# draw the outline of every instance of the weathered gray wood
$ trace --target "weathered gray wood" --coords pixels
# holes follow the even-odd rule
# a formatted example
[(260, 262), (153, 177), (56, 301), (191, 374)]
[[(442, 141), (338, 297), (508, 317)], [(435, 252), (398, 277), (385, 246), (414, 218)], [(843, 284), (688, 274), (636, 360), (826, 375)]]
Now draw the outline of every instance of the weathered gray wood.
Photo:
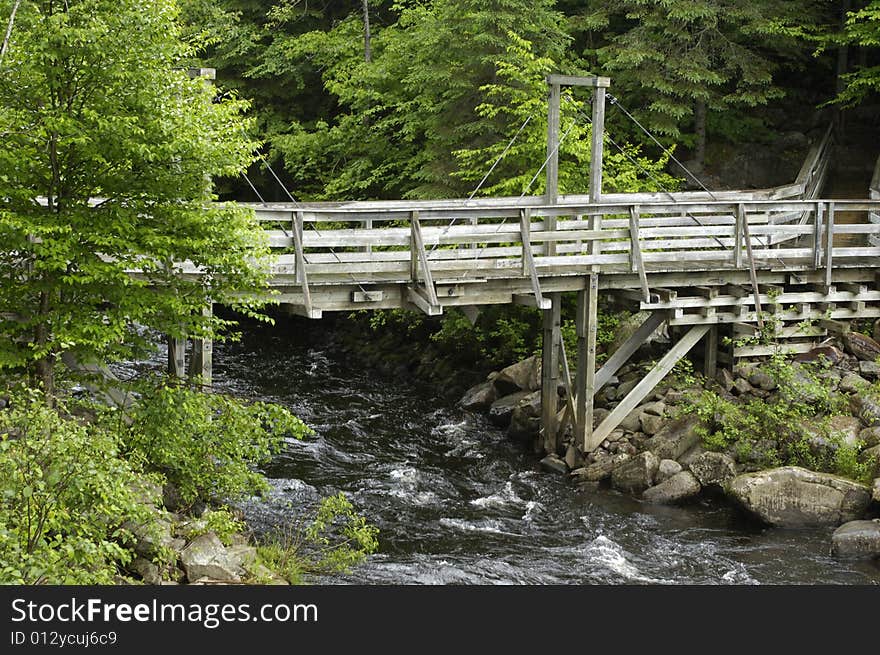
[[(557, 204), (558, 192), (558, 153), (560, 142), (560, 111), (561, 91), (560, 84), (548, 81), (549, 88), (548, 105), (547, 140), (545, 174), (545, 204), (552, 205)], [(555, 255), (555, 244), (551, 242), (544, 242), (544, 254), (550, 256)], [(545, 224), (549, 232), (555, 230), (556, 217), (548, 217)]]
[(582, 86), (595, 86), (608, 87), (610, 84), (610, 78), (606, 77), (590, 76), (579, 76), (556, 74), (549, 74), (546, 79), (548, 84), (553, 85)]
[(604, 136), (605, 109), (606, 89), (610, 84), (606, 77), (601, 83), (599, 77), (593, 86), (592, 103), (591, 150), (591, 160), (589, 196), (591, 203), (597, 203), (601, 201), (602, 193), (602, 176)]
[(704, 348), (703, 375), (710, 380), (715, 378), (717, 367), (719, 342), (717, 325), (711, 325), (704, 339)]
[(750, 276), (754, 298), (759, 327), (763, 327), (763, 322), (759, 289), (755, 267), (755, 260), (751, 244), (751, 239), (749, 231), (749, 222), (743, 205), (739, 204), (737, 208), (737, 215), (742, 224), (742, 228), (748, 259)]
[(585, 452), (590, 452), (599, 446), (620, 423), (654, 388), (709, 330), (710, 325), (698, 325), (691, 328), (660, 360), (656, 365), (630, 392), (611, 412), (594, 431), (590, 439), (585, 445)]
[(821, 245), (822, 227), (824, 207), (824, 203), (819, 202), (817, 205), (815, 213), (813, 239), (813, 268), (818, 269), (821, 264)]
[(550, 294), (551, 308), (543, 311), (542, 368), (542, 385), (541, 394), (543, 443), (544, 451), (549, 454), (556, 453), (557, 445), (557, 391), (559, 372), (559, 343), (561, 339), (560, 313), (561, 307), (561, 297), (559, 293)]
[(631, 255), (631, 264), (634, 272), (638, 273), (645, 303), (650, 301), (650, 293), (647, 281), (646, 273), (642, 257), (639, 241), (639, 212), (637, 204), (630, 209), (630, 233)]
[(572, 429), (576, 429), (575, 389), (572, 382), (571, 374), (564, 339), (560, 338), (559, 343), (559, 356), (562, 372), (563, 380), (566, 390), (566, 410), (563, 419), (557, 427), (557, 441), (562, 438), (567, 425), (571, 425)]
[(667, 318), (666, 311), (653, 311), (630, 337), (613, 352), (605, 363), (595, 376), (595, 388), (596, 392), (602, 389), (619, 370), (648, 338)]
[(295, 213), (294, 231), (294, 243), (296, 258), (296, 277), (301, 286), (304, 300), (304, 306), (307, 313), (311, 315), (313, 311), (307, 271), (306, 269), (307, 261), (305, 257), (303, 243), (303, 217), (301, 211)]
[(577, 398), (575, 418), (574, 442), (584, 448), (593, 434), (594, 398), (597, 389), (596, 354), (598, 323), (598, 274), (593, 273), (587, 277), (587, 289), (577, 292), (576, 327), (578, 346), (578, 360), (576, 376), (576, 390)]
[(531, 214), (529, 209), (523, 209), (521, 214), (522, 266), (524, 275), (529, 277), (532, 287), (535, 303), (535, 307), (542, 309), (549, 309), (550, 305), (549, 300), (545, 299), (543, 296), (531, 248), (530, 237), (530, 228)]
[[(213, 341), (209, 338), (197, 338), (192, 340), (191, 360), (188, 374), (191, 379), (198, 380), (203, 387), (211, 387), (213, 380)], [(212, 304), (208, 304), (202, 311), (203, 316), (210, 317), (213, 313), (213, 308)]]
[(830, 286), (832, 279), (832, 264), (834, 253), (833, 241), (835, 228), (835, 204), (833, 201), (828, 203), (828, 208), (825, 232), (825, 284)]
[(181, 378), (185, 376), (185, 348), (186, 344), (185, 340), (167, 336), (167, 371), (170, 376)]
[(443, 314), (443, 308), (437, 303), (433, 303), (421, 293), (421, 287), (417, 287), (413, 285), (407, 285), (405, 289), (406, 300), (415, 306), (429, 316), (435, 316)]
[[(421, 233), (419, 216), (418, 212), (413, 212), (411, 217), (412, 243), (411, 248), (417, 251), (418, 260), (421, 264), (422, 274), (424, 278), (424, 287), (427, 294), (427, 299), (431, 305), (438, 306), (440, 304), (437, 296), (432, 274), (431, 268), (428, 261)], [(412, 280), (414, 284), (418, 284), (418, 269), (417, 267)]]
[(352, 302), (357, 303), (373, 303), (382, 301), (385, 294), (380, 290), (375, 291), (352, 291), (351, 296)]

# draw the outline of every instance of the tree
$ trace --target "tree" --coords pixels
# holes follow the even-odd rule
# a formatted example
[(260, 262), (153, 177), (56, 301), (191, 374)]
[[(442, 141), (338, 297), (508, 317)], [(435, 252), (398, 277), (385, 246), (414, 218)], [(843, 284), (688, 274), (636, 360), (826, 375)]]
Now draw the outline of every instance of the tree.
[(804, 4), (770, 0), (758, 3), (747, 0), (621, 0), (611, 5), (591, 0), (579, 24), (587, 30), (604, 33), (606, 41), (588, 53), (603, 72), (613, 75), (617, 87), (638, 97), (642, 118), (653, 131), (694, 146), (694, 160), (702, 165), (705, 155), (707, 125), (711, 114), (721, 114), (734, 107), (754, 107), (782, 97), (784, 91), (774, 83), (773, 73), (786, 58), (795, 56), (797, 49), (790, 37), (793, 27), (809, 20), (814, 2)]
[[(867, 48), (877, 48), (880, 44), (880, 0), (872, 0), (867, 6), (859, 10), (847, 14), (843, 33), (839, 40), (843, 43), (858, 45)], [(836, 101), (845, 105), (853, 105), (862, 101), (871, 94), (880, 93), (880, 65), (864, 65), (851, 73), (844, 75), (842, 79), (844, 86)]]
[[(173, 0), (144, 3), (133, 0), (35, 0), (21, 4), (0, 74), (0, 131), (4, 141), (0, 164), (0, 368), (28, 367), (50, 394), (54, 385), (53, 364), (59, 355), (70, 350), (84, 361), (127, 357), (148, 346), (142, 325), (174, 335), (208, 336), (228, 326), (228, 322), (201, 313), (211, 300), (254, 313), (266, 275), (262, 262), (267, 253), (252, 215), (236, 206), (211, 206), (211, 176), (238, 174), (252, 159), (255, 144), (245, 138), (244, 103), (233, 99), (219, 100), (206, 80), (190, 79), (184, 70), (174, 69), (191, 54), (181, 39)], [(182, 275), (177, 264), (186, 262), (191, 271)], [(8, 17), (12, 2), (0, 4)]]

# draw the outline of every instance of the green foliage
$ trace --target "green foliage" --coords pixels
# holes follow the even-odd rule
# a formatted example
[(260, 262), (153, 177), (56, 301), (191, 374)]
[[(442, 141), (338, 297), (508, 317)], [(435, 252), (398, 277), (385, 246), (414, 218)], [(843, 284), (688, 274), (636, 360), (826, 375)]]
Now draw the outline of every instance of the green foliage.
[(822, 377), (824, 366), (791, 365), (778, 355), (760, 367), (779, 385), (777, 391), (767, 399), (753, 399), (745, 402), (738, 401), (709, 390), (704, 390), (690, 398), (686, 411), (697, 415), (702, 421), (701, 431), (704, 445), (710, 450), (731, 452), (739, 461), (761, 468), (785, 465), (795, 465), (818, 471), (831, 472), (865, 482), (870, 466), (857, 460), (861, 444), (849, 445), (844, 442), (843, 435), (834, 432), (830, 425), (831, 417), (846, 412), (846, 400), (832, 392)]
[[(40, 0), (21, 4), (0, 74), (0, 130), (5, 144), (0, 153), (0, 234), (0, 368), (31, 367), (50, 389), (52, 364), (60, 354), (71, 350), (83, 361), (126, 358), (149, 346), (136, 324), (176, 335), (202, 336), (223, 330), (228, 322), (201, 314), (208, 301), (231, 305), (253, 315), (265, 281), (266, 244), (251, 212), (231, 205), (205, 207), (212, 198), (211, 176), (236, 175), (251, 162), (256, 144), (245, 137), (244, 102), (230, 98), (220, 99), (207, 81), (189, 78), (180, 65), (191, 52), (181, 39), (174, 1)], [(168, 263), (191, 262), (202, 274), (184, 277)], [(130, 270), (143, 270), (143, 276), (131, 277)]]
[(262, 402), (245, 402), (221, 393), (203, 393), (167, 380), (141, 385), (139, 402), (130, 410), (131, 426), (125, 426), (120, 416), (118, 426), (131, 456), (140, 458), (176, 485), (184, 501), (191, 503), (198, 499), (230, 500), (266, 489), (265, 479), (253, 467), (266, 463), (272, 455), (280, 451), (286, 437), (300, 438), (312, 432), (307, 426), (281, 406)]
[(132, 553), (121, 545), (119, 523), (126, 519), (137, 521), (147, 517), (147, 507), (139, 502), (137, 490), (141, 480), (132, 464), (122, 457), (119, 440), (112, 432), (92, 424), (83, 424), (78, 420), (48, 406), (40, 392), (18, 388), (10, 397), (10, 407), (0, 412), (0, 574), (1, 584), (111, 584), (119, 567), (132, 559)]
[(269, 541), (258, 548), (258, 554), (265, 564), (282, 575), (292, 584), (302, 584), (306, 575), (337, 573), (344, 573), (362, 562), (378, 548), (378, 528), (367, 523), (364, 517), (356, 513), (352, 504), (343, 493), (323, 498), (309, 523), (302, 522), (286, 532), (277, 534)]
[(245, 527), (244, 523), (240, 520), (226, 507), (221, 507), (205, 513), (200, 520), (190, 523), (193, 527), (186, 532), (185, 537), (190, 540), (202, 534), (213, 531), (223, 544), (229, 546), (232, 542), (232, 537), (244, 531)]
[[(848, 12), (844, 32), (836, 40), (865, 48), (877, 48), (880, 44), (880, 0), (873, 0), (865, 7), (855, 12)], [(863, 65), (858, 67), (855, 71), (844, 76), (843, 81), (845, 86), (834, 102), (850, 106), (861, 102), (870, 95), (876, 95), (880, 89), (880, 65), (869, 66)]]

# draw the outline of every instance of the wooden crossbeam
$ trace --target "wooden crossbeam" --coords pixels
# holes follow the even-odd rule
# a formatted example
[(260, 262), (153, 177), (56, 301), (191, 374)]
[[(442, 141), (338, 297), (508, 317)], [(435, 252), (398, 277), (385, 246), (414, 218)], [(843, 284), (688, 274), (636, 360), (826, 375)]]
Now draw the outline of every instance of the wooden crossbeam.
[(543, 310), (550, 308), (550, 302), (543, 297), (531, 248), (531, 242), (530, 238), (531, 230), (531, 210), (527, 208), (520, 211), (520, 228), (522, 245), (523, 275), (528, 275), (531, 282), (536, 307)]
[(748, 259), (750, 276), (755, 303), (756, 314), (759, 327), (763, 329), (763, 323), (760, 296), (750, 235), (749, 230), (748, 218), (743, 203), (737, 204), (737, 217), (742, 226)]
[[(413, 211), (410, 218), (411, 230), (411, 249), (416, 251), (418, 261), (421, 265), (422, 275), (424, 279), (424, 288), (426, 295), (425, 299), (431, 307), (428, 315), (436, 315), (442, 313), (436, 291), (422, 236), (419, 216), (419, 212)], [(412, 283), (410, 290), (415, 291), (414, 287), (418, 285), (418, 265), (411, 265)], [(410, 299), (418, 306), (424, 309), (421, 303), (411, 297)], [(415, 297), (422, 298), (421, 294), (416, 291)]]
[(651, 313), (629, 338), (614, 351), (602, 367), (596, 374), (595, 385), (596, 392), (602, 389), (648, 338), (668, 317), (665, 311), (656, 311)]
[(691, 328), (684, 336), (627, 395), (611, 412), (592, 433), (585, 445), (585, 452), (590, 452), (599, 446), (631, 411), (637, 407), (642, 401), (669, 372), (700, 340), (710, 329), (711, 325), (698, 325)]
[(297, 211), (294, 215), (294, 244), (296, 259), (296, 279), (300, 283), (303, 295), (303, 300), (306, 316), (311, 317), (313, 313), (313, 309), (306, 267), (306, 262), (303, 245), (303, 211)]
[(644, 301), (650, 303), (650, 292), (648, 286), (646, 272), (642, 258), (641, 249), (639, 241), (639, 210), (637, 205), (630, 208), (629, 227), (631, 247), (630, 251), (631, 259), (631, 265), (633, 272), (638, 273)]

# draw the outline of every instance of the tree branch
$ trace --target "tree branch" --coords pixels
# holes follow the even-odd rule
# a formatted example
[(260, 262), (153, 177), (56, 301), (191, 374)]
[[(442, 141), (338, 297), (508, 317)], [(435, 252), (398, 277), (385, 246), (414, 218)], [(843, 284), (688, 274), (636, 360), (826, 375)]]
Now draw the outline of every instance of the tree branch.
[(13, 6), (9, 20), (4, 40), (0, 49), (0, 65), (2, 62), (8, 49), (8, 46), (12, 31), (16, 14), (22, 0), (17, 0)]

